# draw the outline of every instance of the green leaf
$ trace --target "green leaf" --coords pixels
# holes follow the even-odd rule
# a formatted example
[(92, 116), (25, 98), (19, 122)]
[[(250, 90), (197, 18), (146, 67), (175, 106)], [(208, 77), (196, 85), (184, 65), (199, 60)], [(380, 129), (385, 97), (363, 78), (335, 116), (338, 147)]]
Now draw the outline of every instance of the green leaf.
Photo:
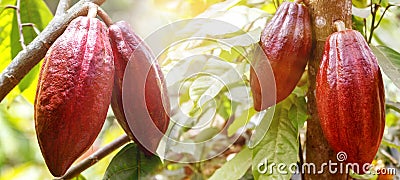
[(199, 17), (204, 18), (208, 18), (214, 16), (219, 12), (224, 12), (237, 5), (241, 3), (242, 0), (230, 0), (215, 4), (209, 7), (208, 9), (198, 16)]
[(383, 71), (393, 82), (399, 89), (400, 87), (400, 53), (399, 53), (392, 49), (388, 47), (384, 46), (371, 46), (371, 48), (378, 60), (378, 62)]
[(274, 4), (275, 3), (266, 3), (262, 5), (261, 9), (269, 14), (273, 14), (275, 13), (277, 9)]
[(71, 179), (73, 180), (86, 180), (86, 178), (81, 174), (77, 176), (73, 178)]
[(352, 18), (353, 26), (352, 26), (354, 30), (356, 30), (360, 32), (363, 36), (365, 35), (364, 30), (363, 31), (364, 25), (363, 18), (353, 15)]
[[(219, 101), (221, 101), (218, 106), (218, 112), (217, 112), (221, 117), (225, 119), (229, 119), (234, 111), (235, 111), (237, 104), (237, 103), (230, 101), (229, 100), (226, 96), (220, 96), (221, 100)], [(228, 131), (229, 133), (229, 130)]]
[(386, 8), (389, 4), (389, 0), (381, 0), (381, 4), (380, 2), (381, 7), (382, 7)]
[[(189, 22), (176, 34), (180, 34), (187, 38), (194, 37), (207, 37), (207, 39), (189, 41), (180, 43), (174, 47), (169, 48), (168, 58), (172, 59), (184, 59), (190, 54), (200, 54), (209, 53), (215, 49), (222, 49), (228, 51), (234, 46), (243, 47), (251, 45), (258, 42), (260, 33), (265, 24), (263, 17), (268, 19), (269, 15), (263, 11), (257, 8), (251, 8), (244, 6), (236, 6), (241, 0), (232, 0), (230, 1), (226, 1), (214, 5), (198, 16), (197, 15), (198, 20)], [(222, 23), (217, 21), (227, 22), (229, 23)], [(185, 49), (185, 53), (181, 52)]]
[(379, 4), (379, 1), (381, 0), (371, 0), (372, 4)]
[(267, 133), (273, 120), (273, 117), (276, 110), (275, 106), (273, 106), (268, 109), (258, 113), (256, 118), (259, 119), (261, 118), (261, 120), (256, 127), (250, 139), (248, 144), (249, 148), (253, 148), (255, 147), (263, 140)]
[(241, 113), (239, 117), (235, 118), (235, 119), (231, 125), (229, 127), (227, 131), (228, 136), (231, 136), (235, 134), (238, 129), (244, 126), (249, 122), (250, 118), (254, 116), (257, 113), (253, 107), (249, 107), (251, 108), (245, 110)]
[(228, 51), (224, 50), (222, 50), (219, 56), (222, 60), (229, 62), (235, 62), (239, 57), (241, 58), (245, 58), (243, 57), (245, 54), (245, 47), (242, 47), (238, 46), (236, 47), (231, 47), (233, 48)]
[(237, 154), (236, 154), (234, 158), (227, 162), (212, 175), (209, 180), (232, 179), (240, 179), (247, 171), (251, 165), (252, 156), (252, 152), (249, 148), (244, 148)]
[(364, 8), (368, 7), (369, 3), (368, 5), (368, 0), (352, 0), (353, 5), (358, 8)]
[(387, 113), (385, 117), (385, 125), (388, 127), (392, 127), (396, 126), (399, 119), (400, 118), (395, 115), (396, 114), (391, 113)]
[(15, 10), (11, 8), (5, 8), (5, 6), (10, 5), (15, 5), (16, 1), (17, 0), (2, 0), (4, 1), (0, 1), (0, 17), (1, 21), (0, 22), (0, 51), (1, 55), (0, 60), (0, 71), (2, 71), (9, 63), (12, 59), (11, 51), (12, 45), (11, 47), (12, 44), (14, 48), (21, 48), (19, 42), (11, 42), (11, 33), (13, 28), (15, 29), (13, 22), (15, 14)]
[(199, 134), (198, 133), (194, 139), (195, 142), (199, 142), (199, 143), (207, 141), (211, 139), (221, 131), (217, 128), (215, 127), (211, 127), (206, 129), (202, 130)]
[[(40, 0), (25, 0), (21, 2), (21, 20), (23, 23), (28, 22), (35, 24), (40, 31), (42, 31), (48, 23), (49, 23), (53, 16), (51, 12), (48, 8), (44, 1)], [(39, 65), (36, 65), (21, 81), (18, 87), (19, 87), (20, 91), (22, 92), (28, 88), (31, 84), (36, 88), (37, 83), (32, 84), (38, 74), (39, 70)], [(23, 28), (23, 33), (26, 44), (30, 43), (37, 35), (32, 27), (27, 26)], [(12, 54), (14, 58), (21, 49), (21, 48), (17, 49), (12, 49)], [(13, 32), (14, 35), (18, 33)], [(19, 34), (18, 37), (19, 39)]]
[(211, 100), (217, 95), (218, 95), (224, 86), (223, 82), (216, 78), (211, 76), (201, 76), (197, 78), (196, 78), (192, 84), (189, 89), (189, 98), (195, 102), (200, 103), (197, 105), (201, 106), (204, 105), (207, 101)]
[[(224, 87), (236, 83), (244, 82), (241, 76), (244, 70), (240, 64), (235, 64), (211, 58), (210, 58), (203, 61), (202, 67), (197, 75), (193, 77), (194, 81), (190, 86), (188, 91), (190, 99), (197, 104), (196, 105), (200, 107), (204, 105), (207, 102), (215, 98), (221, 91)], [(206, 55), (205, 58), (209, 58)]]
[[(19, 90), (22, 92), (23, 92), (31, 86), (34, 81), (38, 77), (40, 68), (40, 66), (38, 63), (37, 65), (33, 67), (30, 71), (21, 81), (18, 85)], [(36, 83), (33, 85), (36, 89), (37, 84), (37, 80)]]
[[(304, 127), (303, 126), (308, 117), (307, 112), (307, 104), (305, 98), (306, 97), (293, 97), (294, 101), (294, 105), (292, 106), (291, 107), (288, 113), (288, 116), (294, 126), (298, 126), (298, 128)], [(291, 96), (293, 96), (292, 94)]]
[[(234, 36), (229, 38), (223, 39), (220, 40), (223, 42), (229, 44), (229, 46), (238, 47), (245, 47), (250, 46), (258, 42), (259, 42), (262, 29), (260, 28), (258, 28), (253, 30), (246, 32), (248, 33), (242, 32), (244, 34), (236, 35)], [(237, 51), (241, 49), (236, 49), (233, 51)], [(242, 52), (238, 52), (243, 54), (245, 54)], [(225, 46), (220, 46), (223, 47)], [(231, 49), (230, 47), (229, 49)], [(227, 48), (226, 50), (228, 50)]]
[[(0, 20), (1, 18), (0, 27), (1, 30), (0, 35), (0, 52), (2, 55), (0, 58), (0, 70), (2, 71), (11, 61), (22, 49), (22, 47), (19, 41), (20, 37), (17, 21), (16, 11), (11, 8), (4, 9), (5, 6), (10, 5), (16, 5), (16, 0), (6, 0), (0, 2)], [(20, 14), (22, 23), (33, 23), (39, 31), (42, 31), (50, 21), (53, 16), (51, 12), (48, 8), (44, 1), (40, 0), (25, 0), (20, 2)], [(37, 83), (37, 78), (40, 66), (41, 65), (36, 65), (21, 81), (18, 86), (18, 89), (22, 92), (28, 89), (30, 91), (23, 95), (33, 104), (33, 98), (31, 98), (32, 94), (35, 94)], [(23, 26), (23, 33), (25, 45), (28, 45), (37, 35), (33, 28), (30, 26)], [(28, 88), (32, 85), (34, 88)]]
[(112, 180), (116, 180), (121, 179), (119, 180), (132, 179), (140, 179), (144, 178), (154, 172), (161, 165), (161, 161), (159, 157), (154, 155), (147, 157), (144, 154), (138, 147), (135, 143), (130, 143), (120, 150), (112, 160), (107, 168), (106, 172), (103, 179)]
[[(31, 79), (31, 84), (24, 89), (24, 90), (21, 94), (29, 103), (33, 104), (35, 99), (36, 94), (37, 86), (39, 79), (39, 74), (40, 68), (42, 64), (43, 63), (40, 63), (34, 67), (28, 74), (20, 83), (25, 83), (24, 79), (29, 77), (34, 79)], [(31, 75), (33, 76), (28, 76)]]
[[(23, 23), (27, 22), (35, 24), (39, 31), (43, 30), (51, 20), (53, 16), (51, 12), (43, 0), (25, 0), (21, 2), (21, 20)], [(23, 92), (31, 86), (33, 86), (35, 90), (32, 90), (25, 95), (35, 94), (36, 90), (37, 82), (36, 80), (39, 73), (40, 64), (38, 64), (23, 78), (18, 86), (21, 92)], [(24, 27), (23, 32), (26, 45), (27, 44), (33, 41), (33, 40), (37, 35), (32, 27), (26, 26), (28, 27)], [(17, 51), (17, 49), (12, 49), (12, 54), (14, 58), (21, 49)], [(32, 100), (28, 97), (27, 99)]]
[[(288, 116), (288, 113), (292, 105), (292, 100), (290, 97), (276, 105), (276, 110), (270, 127), (267, 133), (262, 140), (253, 150), (253, 164), (252, 162), (253, 175), (255, 179), (290, 179), (292, 173), (297, 169), (293, 169), (298, 157), (298, 127), (293, 125), (291, 121)], [(283, 168), (278, 166), (284, 165)]]
[(378, 176), (377, 174), (365, 174), (361, 175), (354, 173), (350, 173), (350, 177), (351, 177), (355, 179), (364, 179), (373, 180), (377, 180)]
[[(32, 161), (36, 157), (33, 150), (36, 148), (37, 144), (36, 142), (32, 142), (30, 138), (30, 134), (35, 132), (33, 129), (27, 128), (27, 124), (32, 123), (33, 111), (33, 106), (22, 99), (19, 95), (14, 101), (9, 103), (10, 104), (2, 103), (0, 105), (0, 148), (2, 148), (3, 154), (6, 157), (5, 162), (9, 162), (10, 161), (9, 157), (13, 157), (12, 161), (19, 162), (23, 162)], [(17, 157), (14, 156), (16, 151), (20, 152)]]

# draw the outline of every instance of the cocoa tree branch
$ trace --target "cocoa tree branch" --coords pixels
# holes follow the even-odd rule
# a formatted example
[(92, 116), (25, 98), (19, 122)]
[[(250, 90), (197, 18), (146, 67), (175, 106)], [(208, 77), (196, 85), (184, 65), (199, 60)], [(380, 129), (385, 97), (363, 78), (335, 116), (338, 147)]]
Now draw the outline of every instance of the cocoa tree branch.
[(89, 7), (94, 5), (93, 3), (100, 5), (106, 0), (81, 0), (73, 6), (65, 13), (61, 15), (54, 17), (46, 27), (26, 48), (19, 52), (15, 58), (11, 62), (3, 71), (0, 76), (0, 100), (1, 102), (4, 98), (20, 81), (31, 69), (42, 60), (50, 46), (64, 31), (69, 23), (74, 19), (79, 16), (86, 15)]
[(63, 14), (67, 11), (70, 6), (71, 0), (60, 0), (57, 7), (56, 11), (55, 16), (59, 16)]
[(87, 158), (80, 162), (76, 165), (69, 169), (62, 177), (56, 178), (58, 180), (70, 179), (77, 176), (82, 172), (93, 165), (106, 156), (117, 149), (130, 141), (129, 137), (125, 134), (124, 135), (118, 138), (109, 144), (100, 149), (91, 155)]

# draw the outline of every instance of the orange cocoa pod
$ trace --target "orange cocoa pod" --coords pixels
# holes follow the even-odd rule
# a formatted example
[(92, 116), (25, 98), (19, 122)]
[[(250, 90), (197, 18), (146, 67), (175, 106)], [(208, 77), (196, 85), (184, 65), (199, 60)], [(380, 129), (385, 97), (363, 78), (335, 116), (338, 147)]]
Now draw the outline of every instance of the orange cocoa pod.
[(46, 163), (51, 173), (57, 177), (63, 175), (75, 160), (88, 150), (98, 135), (105, 121), (111, 98), (114, 72), (114, 67), (111, 46), (108, 37), (108, 30), (104, 23), (95, 18), (83, 17), (78, 17), (71, 22), (65, 31), (54, 43), (50, 48), (45, 56), (43, 65), (41, 69), (34, 107), (35, 109), (35, 123), (37, 136), (40, 147)]
[[(162, 137), (168, 128), (170, 107), (165, 80), (160, 68), (152, 52), (139, 36), (134, 33), (128, 23), (121, 21), (110, 26), (109, 31), (114, 57), (116, 67), (115, 74), (115, 82), (111, 104), (115, 115), (121, 126), (131, 139), (135, 141), (144, 152), (149, 155), (155, 152)], [(123, 98), (125, 98), (127, 103), (123, 103)], [(122, 96), (124, 91), (126, 94)]]
[[(281, 101), (290, 95), (303, 74), (306, 65), (311, 51), (312, 43), (311, 27), (309, 14), (307, 9), (304, 5), (294, 2), (284, 2), (279, 7), (274, 16), (262, 32), (260, 40), (260, 45), (262, 50), (266, 56), (257, 56), (252, 63), (250, 74), (250, 81), (253, 97), (255, 110), (260, 111), (265, 109)], [(269, 81), (270, 77), (264, 77), (271, 75), (266, 71), (270, 71), (267, 66), (271, 66), (275, 80), (276, 94), (272, 91), (270, 91), (273, 81)]]
[(324, 134), (330, 146), (336, 153), (345, 152), (347, 155), (346, 163), (357, 163), (360, 169), (352, 169), (358, 173), (364, 173), (361, 169), (365, 163), (371, 163), (375, 156), (380, 145), (384, 130), (385, 124), (385, 100), (384, 89), (381, 72), (375, 56), (369, 47), (364, 38), (358, 31), (352, 30), (343, 30), (334, 33), (329, 36), (326, 42), (322, 61), (317, 75), (316, 90), (317, 108), (320, 119), (320, 123)]

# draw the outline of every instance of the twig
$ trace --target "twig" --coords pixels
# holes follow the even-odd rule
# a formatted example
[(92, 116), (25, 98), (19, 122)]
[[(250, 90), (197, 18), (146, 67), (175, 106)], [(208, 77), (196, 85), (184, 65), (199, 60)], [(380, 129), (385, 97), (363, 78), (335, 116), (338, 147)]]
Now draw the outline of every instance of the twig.
[(39, 35), (40, 34), (40, 30), (38, 29), (34, 23), (23, 23), (22, 26), (28, 26), (32, 27), (36, 34)]
[(11, 9), (15, 9), (16, 11), (17, 7), (17, 6), (10, 5), (6, 5), (4, 9), (11, 8)]
[(113, 24), (113, 22), (111, 18), (109, 16), (102, 8), (98, 7), (98, 9), (97, 13), (100, 18), (101, 16), (101, 18), (107, 26), (109, 26)]
[(35, 65), (39, 63), (41, 59), (45, 56), (47, 50), (50, 46), (64, 31), (69, 23), (75, 18), (82, 15), (86, 15), (88, 10), (89, 6), (93, 6), (93, 3), (100, 5), (106, 0), (81, 0), (73, 6), (64, 14), (59, 16), (55, 16), (42, 32), (23, 50), (18, 53), (18, 54), (11, 62), (3, 71), (0, 76), (0, 101), (4, 99), (4, 98), (20, 81)]
[(400, 113), (400, 103), (391, 101), (387, 101), (386, 103), (386, 107), (392, 109), (397, 112)]
[(278, 8), (278, 4), (277, 6), (276, 0), (273, 0), (273, 3), (276, 11)]
[(16, 9), (15, 8), (16, 12), (17, 24), (18, 24), (19, 34), (20, 37), (19, 41), (21, 45), (22, 49), (26, 49), (26, 46), (24, 40), (23, 29), (20, 13), (20, 1), (22, 0), (17, 0)]
[(382, 155), (383, 155), (387, 158), (397, 167), (399, 166), (399, 162), (392, 156), (386, 151), (382, 149), (380, 151)]
[(109, 154), (130, 141), (129, 137), (125, 134), (124, 135), (118, 138), (109, 144), (100, 149), (91, 155), (87, 158), (80, 162), (76, 165), (69, 169), (62, 177), (56, 178), (57, 180), (70, 179), (78, 175), (85, 170), (90, 167)]
[(58, 4), (57, 9), (55, 15), (55, 16), (59, 16), (63, 14), (67, 11), (70, 6), (71, 0), (60, 0)]
[[(382, 20), (384, 16), (387, 11), (392, 5), (389, 4), (385, 9), (382, 14), (376, 25), (375, 26), (375, 22), (378, 10), (379, 10), (381, 1), (379, 1), (379, 4), (371, 4), (370, 9), (372, 16), (370, 31), (369, 38), (367, 39), (369, 44), (371, 43), (374, 32), (378, 27)], [(364, 21), (367, 21), (365, 19), (364, 17)], [(363, 23), (367, 24), (365, 22)], [(366, 37), (366, 32), (365, 35)], [(365, 28), (366, 30), (366, 27)]]
[(370, 33), (368, 41), (368, 44), (370, 44), (372, 40), (374, 29), (375, 31), (375, 21), (377, 12), (379, 8), (379, 5), (375, 4), (371, 4), (371, 6), (370, 10), (372, 15), (372, 19), (371, 24)]
[(383, 12), (378, 22), (375, 26), (374, 28), (376, 28), (374, 29), (378, 28), (379, 24), (380, 24), (384, 16), (387, 11), (391, 6), (392, 5), (388, 5)]

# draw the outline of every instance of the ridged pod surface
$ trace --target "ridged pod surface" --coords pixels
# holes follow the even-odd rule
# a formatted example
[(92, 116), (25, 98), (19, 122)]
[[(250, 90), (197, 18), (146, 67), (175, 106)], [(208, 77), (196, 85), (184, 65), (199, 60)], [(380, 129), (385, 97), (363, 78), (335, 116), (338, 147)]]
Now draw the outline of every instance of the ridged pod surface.
[(385, 99), (384, 90), (381, 72), (377, 63), (377, 59), (360, 33), (354, 30), (346, 30), (337, 32), (329, 36), (326, 42), (323, 58), (317, 75), (316, 94), (318, 112), (322, 129), (329, 144), (336, 153), (343, 152), (347, 153), (347, 158), (346, 163), (358, 163), (361, 168), (364, 163), (371, 163), (377, 152), (383, 135), (385, 124)]
[(41, 69), (34, 107), (35, 109), (35, 123), (37, 136), (40, 147), (46, 163), (51, 173), (57, 177), (63, 175), (73, 162), (87, 150), (89, 149), (100, 131), (105, 121), (111, 97), (114, 72), (114, 68), (112, 52), (109, 40), (107, 26), (96, 18), (78, 17), (71, 22), (65, 31), (54, 43), (50, 48), (45, 56), (43, 65)]
[[(250, 75), (250, 83), (252, 91), (254, 103), (254, 108), (258, 111), (263, 110), (281, 101), (290, 95), (303, 74), (311, 50), (312, 42), (310, 18), (307, 8), (303, 5), (295, 2), (284, 2), (279, 7), (274, 16), (262, 32), (260, 40), (260, 45), (266, 56), (259, 56), (253, 60)], [(263, 80), (266, 79), (271, 79), (271, 77), (262, 77), (265, 76), (270, 76), (268, 65), (271, 66), (275, 80), (276, 94), (272, 91), (270, 91), (273, 81)]]
[[(110, 26), (109, 31), (116, 66), (115, 75), (115, 83), (113, 91), (113, 95), (111, 104), (115, 115), (118, 121), (130, 138), (140, 145), (138, 146), (148, 155), (155, 152), (163, 135), (166, 131), (170, 120), (169, 115), (170, 107), (165, 80), (160, 68), (157, 62), (149, 47), (143, 42), (141, 38), (134, 33), (128, 23), (121, 21)], [(125, 98), (128, 103), (123, 103), (123, 97)], [(127, 104), (130, 107), (123, 107)], [(157, 128), (152, 128), (154, 124)], [(128, 112), (129, 116), (124, 115)], [(153, 132), (156, 130), (160, 132)]]

